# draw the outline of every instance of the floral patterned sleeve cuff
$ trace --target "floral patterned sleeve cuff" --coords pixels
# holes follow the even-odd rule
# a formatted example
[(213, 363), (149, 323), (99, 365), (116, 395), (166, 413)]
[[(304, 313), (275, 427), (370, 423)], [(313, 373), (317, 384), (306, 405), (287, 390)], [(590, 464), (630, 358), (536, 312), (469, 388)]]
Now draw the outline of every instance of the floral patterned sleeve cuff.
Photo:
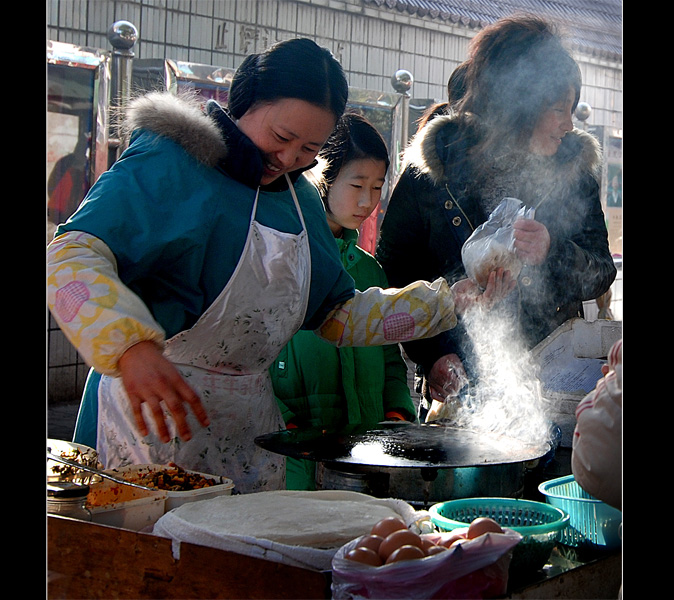
[(54, 239), (48, 247), (48, 302), (51, 313), (66, 336), (88, 364), (101, 374), (119, 376), (117, 362), (123, 353), (131, 346), (141, 341), (151, 340), (163, 346), (164, 333), (143, 302), (122, 283), (117, 274), (114, 255), (104, 242), (94, 236), (81, 232), (68, 232)]
[(433, 336), (456, 326), (457, 320), (454, 308), (454, 296), (449, 286), (443, 278), (439, 278), (432, 283), (417, 281), (403, 288), (392, 288), (386, 289), (375, 287), (359, 292), (350, 300), (341, 305), (331, 312), (316, 333), (321, 338), (336, 346), (377, 346), (401, 342)]

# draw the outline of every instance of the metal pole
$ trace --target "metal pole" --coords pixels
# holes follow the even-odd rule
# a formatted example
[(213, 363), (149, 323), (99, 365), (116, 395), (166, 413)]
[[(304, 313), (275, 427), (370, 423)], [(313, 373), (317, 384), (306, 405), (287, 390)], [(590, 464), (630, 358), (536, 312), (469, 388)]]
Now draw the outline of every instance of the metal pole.
[(134, 55), (133, 48), (138, 38), (138, 33), (136, 27), (128, 21), (117, 21), (111, 25), (107, 33), (108, 40), (113, 47), (111, 65), (111, 106), (113, 117), (110, 121), (110, 138), (109, 142), (110, 152), (109, 160), (110, 164), (116, 160), (124, 149), (119, 133), (119, 116), (129, 100), (131, 91), (132, 66)]
[(395, 153), (396, 160), (395, 177), (397, 179), (402, 154), (407, 144), (409, 136), (409, 108), (410, 98), (409, 91), (413, 83), (413, 76), (409, 71), (401, 69), (394, 73), (391, 79), (391, 84), (395, 91), (401, 95), (402, 104), (401, 109), (401, 130), (399, 134), (400, 138), (398, 141), (399, 145)]

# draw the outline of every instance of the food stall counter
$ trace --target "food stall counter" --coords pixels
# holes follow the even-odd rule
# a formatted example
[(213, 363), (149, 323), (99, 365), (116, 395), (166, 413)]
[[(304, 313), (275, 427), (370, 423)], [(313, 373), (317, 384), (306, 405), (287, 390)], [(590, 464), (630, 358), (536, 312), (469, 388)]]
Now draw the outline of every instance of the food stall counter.
[(48, 581), (48, 599), (87, 598), (182, 599), (250, 598), (281, 599), (330, 598), (330, 573), (317, 572), (208, 547), (182, 543), (179, 560), (174, 559), (171, 540), (153, 535), (49, 514), (47, 523)]

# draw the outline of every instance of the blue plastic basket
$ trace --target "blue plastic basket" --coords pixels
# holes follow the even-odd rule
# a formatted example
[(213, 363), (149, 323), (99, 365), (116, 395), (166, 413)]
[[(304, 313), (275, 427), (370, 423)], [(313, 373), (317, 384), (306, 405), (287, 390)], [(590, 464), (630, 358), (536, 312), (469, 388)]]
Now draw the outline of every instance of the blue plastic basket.
[(569, 527), (562, 532), (560, 542), (570, 547), (591, 546), (605, 547), (610, 550), (621, 547), (620, 526), (622, 520), (622, 512), (595, 498), (589, 494), (578, 485), (573, 475), (569, 475), (544, 482), (540, 484), (538, 489), (546, 498), (547, 503), (564, 511), (569, 515)]
[(433, 505), (429, 510), (431, 520), (438, 529), (448, 531), (469, 526), (472, 521), (479, 517), (490, 517), (502, 526), (519, 532), (524, 538), (514, 549), (511, 565), (512, 570), (537, 570), (545, 564), (555, 544), (560, 538), (569, 521), (569, 516), (562, 510), (545, 503), (519, 499), (490, 497), (483, 498), (470, 498), (453, 500)]

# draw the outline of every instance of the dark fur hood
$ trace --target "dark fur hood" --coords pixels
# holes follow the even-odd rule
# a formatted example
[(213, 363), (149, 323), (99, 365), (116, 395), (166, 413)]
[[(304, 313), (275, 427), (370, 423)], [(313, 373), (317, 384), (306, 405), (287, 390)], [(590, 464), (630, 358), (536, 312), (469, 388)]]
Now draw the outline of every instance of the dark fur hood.
[[(419, 172), (428, 176), (435, 185), (444, 181), (445, 165), (450, 157), (446, 154), (448, 141), (456, 141), (458, 134), (457, 115), (436, 116), (419, 132), (414, 137), (405, 151), (404, 158), (405, 166), (416, 168)], [(602, 155), (599, 143), (595, 137), (579, 129), (575, 129), (564, 136), (560, 148), (554, 158), (558, 169), (568, 177), (584, 170), (599, 181), (601, 171)], [(456, 152), (461, 152), (462, 145), (458, 145)]]

